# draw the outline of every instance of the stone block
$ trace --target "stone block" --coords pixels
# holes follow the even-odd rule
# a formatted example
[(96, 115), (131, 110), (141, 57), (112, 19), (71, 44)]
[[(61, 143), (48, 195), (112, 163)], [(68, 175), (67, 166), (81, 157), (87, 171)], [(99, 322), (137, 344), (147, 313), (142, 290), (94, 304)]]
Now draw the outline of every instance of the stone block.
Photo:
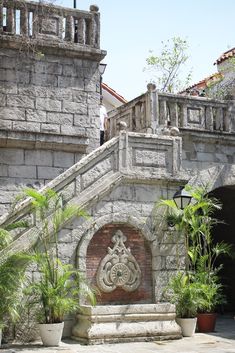
[(78, 127), (74, 126), (68, 126), (62, 125), (61, 128), (61, 133), (66, 135), (75, 136), (86, 136), (85, 129), (83, 128)]
[(41, 124), (41, 132), (50, 133), (54, 133), (59, 134), (60, 132), (60, 125), (52, 124)]
[(54, 112), (52, 111), (59, 112), (61, 111), (61, 101), (59, 101), (47, 98), (36, 98), (36, 109), (39, 110), (44, 110)]
[(19, 107), (30, 108), (35, 108), (35, 99), (31, 98), (27, 96), (17, 95), (8, 95), (7, 98), (7, 106)]
[(6, 105), (6, 95), (1, 93), (0, 94), (0, 106), (2, 107)]
[(53, 163), (54, 167), (61, 167), (66, 168), (71, 167), (74, 163), (74, 155), (73, 153), (61, 152), (56, 152), (55, 150), (54, 155), (54, 161)]
[(9, 149), (1, 148), (0, 151), (0, 163), (8, 165), (20, 165), (24, 164), (24, 152), (23, 150), (15, 149)]
[(8, 175), (8, 166), (6, 165), (0, 164), (0, 177), (7, 177)]
[(85, 102), (81, 102), (79, 103), (63, 100), (63, 104), (62, 106), (63, 112), (79, 114), (83, 114), (86, 115), (87, 113), (87, 104)]
[(17, 85), (13, 83), (7, 82), (0, 82), (0, 93), (5, 94), (3, 95), (12, 94), (17, 94)]
[(32, 85), (48, 87), (57, 87), (58, 85), (58, 80), (57, 75), (48, 74), (32, 73), (30, 78), (30, 82)]
[(50, 74), (57, 75), (61, 75), (62, 73), (62, 65), (58, 64), (60, 63), (45, 62), (47, 61), (42, 62), (40, 61), (35, 63), (34, 68), (36, 73)]
[(72, 125), (73, 123), (73, 114), (59, 113), (47, 113), (47, 123), (57, 124), (64, 125)]
[(10, 120), (0, 120), (0, 129), (5, 130), (12, 130), (12, 128), (13, 122)]
[(4, 107), (0, 109), (0, 120), (20, 120), (25, 120), (25, 109), (21, 108), (13, 107), (15, 108)]
[(13, 122), (13, 130), (18, 131), (35, 132), (40, 132), (40, 124), (35, 122), (26, 122), (22, 121), (20, 122)]
[(74, 125), (76, 126), (85, 128), (86, 127), (90, 127), (91, 122), (89, 117), (86, 115), (81, 115), (75, 114), (74, 117)]
[(37, 177), (36, 168), (35, 166), (22, 166), (18, 165), (20, 166), (9, 166), (9, 177), (18, 177), (23, 178), (21, 177), (30, 178), (35, 178)]
[(64, 169), (63, 168), (47, 167), (42, 166), (38, 166), (37, 168), (38, 174), (38, 178), (44, 179), (51, 180), (55, 178), (62, 173), (63, 173)]
[(25, 164), (28, 165), (48, 166), (52, 166), (53, 160), (53, 155), (51, 151), (41, 150), (26, 150), (25, 153)]
[(77, 89), (84, 90), (84, 80), (83, 78), (71, 77), (58, 76), (58, 87), (61, 88), (68, 88), (68, 87), (72, 89)]
[(26, 109), (26, 120), (29, 121), (34, 121), (39, 123), (46, 122), (46, 112), (41, 110), (38, 110)]

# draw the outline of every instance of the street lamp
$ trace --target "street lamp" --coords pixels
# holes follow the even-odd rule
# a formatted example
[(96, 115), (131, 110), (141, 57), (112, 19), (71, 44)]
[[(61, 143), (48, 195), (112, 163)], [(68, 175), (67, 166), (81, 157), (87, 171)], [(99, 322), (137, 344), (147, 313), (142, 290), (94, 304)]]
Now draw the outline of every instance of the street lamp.
[[(78, 26), (76, 18), (74, 21), (74, 42), (77, 43), (78, 43)], [(74, 0), (74, 9), (76, 9), (76, 0)]]
[(102, 95), (102, 75), (104, 74), (107, 64), (101, 63), (99, 65), (100, 81), (100, 98)]
[(174, 194), (173, 199), (177, 207), (182, 210), (187, 206), (190, 204), (192, 197), (184, 188), (184, 186), (180, 186), (180, 190), (179, 190)]

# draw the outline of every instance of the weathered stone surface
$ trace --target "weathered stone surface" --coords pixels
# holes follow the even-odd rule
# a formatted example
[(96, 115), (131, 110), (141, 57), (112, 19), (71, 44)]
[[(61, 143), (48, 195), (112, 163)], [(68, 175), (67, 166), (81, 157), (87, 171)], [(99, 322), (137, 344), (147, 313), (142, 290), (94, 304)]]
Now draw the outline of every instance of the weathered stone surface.
[(143, 338), (150, 340), (160, 340), (172, 338), (177, 338), (181, 337), (181, 332), (179, 327), (174, 320), (175, 316), (174, 311), (174, 307), (169, 304), (138, 304), (140, 305), (104, 306), (97, 306), (95, 310), (87, 306), (83, 306), (83, 314), (77, 316), (78, 322), (73, 331), (73, 337), (78, 340), (84, 343), (94, 344), (98, 344), (106, 342), (135, 341), (143, 340)]

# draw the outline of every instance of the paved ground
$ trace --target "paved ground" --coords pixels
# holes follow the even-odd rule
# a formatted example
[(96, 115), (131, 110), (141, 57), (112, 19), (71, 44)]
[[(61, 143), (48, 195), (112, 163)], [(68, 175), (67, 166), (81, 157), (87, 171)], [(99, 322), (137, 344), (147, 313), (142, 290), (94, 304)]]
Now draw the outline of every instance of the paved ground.
[(56, 348), (47, 348), (40, 345), (32, 345), (22, 346), (16, 345), (6, 349), (2, 347), (0, 353), (11, 353), (15, 352), (34, 353), (111, 353), (177, 353), (235, 353), (235, 322), (232, 316), (222, 316), (217, 320), (216, 331), (211, 334), (205, 334), (197, 333), (192, 337), (184, 338), (180, 340), (156, 342), (127, 343), (117, 344), (107, 344), (91, 346), (84, 346), (72, 341), (66, 341), (62, 342), (61, 346)]

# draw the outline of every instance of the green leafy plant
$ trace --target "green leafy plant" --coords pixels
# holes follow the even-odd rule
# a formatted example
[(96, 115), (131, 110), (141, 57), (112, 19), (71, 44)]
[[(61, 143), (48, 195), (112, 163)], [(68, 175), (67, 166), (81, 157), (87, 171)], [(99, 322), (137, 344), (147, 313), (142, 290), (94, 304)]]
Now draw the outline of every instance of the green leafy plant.
[(197, 311), (200, 304), (199, 302), (200, 300), (199, 294), (200, 292), (200, 283), (194, 282), (191, 281), (189, 276), (179, 271), (176, 275), (171, 278), (164, 292), (164, 298), (176, 306), (176, 313), (177, 317), (184, 318), (191, 318), (196, 317)]
[(27, 293), (38, 299), (32, 303), (39, 303), (39, 321), (42, 323), (58, 323), (63, 321), (65, 315), (79, 309), (79, 295), (83, 295), (87, 297), (92, 304), (95, 304), (95, 290), (89, 287), (81, 273), (71, 265), (62, 263), (59, 256), (59, 246), (58, 237), (59, 231), (73, 216), (82, 217), (88, 217), (78, 206), (72, 205), (64, 205), (61, 195), (49, 189), (43, 194), (33, 189), (27, 189), (24, 193), (32, 198), (31, 202), (36, 214), (41, 224), (41, 231), (39, 231), (39, 240), (33, 259), (37, 265), (40, 275), (39, 281), (31, 284), (27, 290)]
[[(26, 278), (25, 273), (27, 267), (31, 261), (30, 255), (23, 253), (17, 253), (9, 256), (6, 260), (0, 261), (0, 328), (4, 326), (5, 321), (9, 319), (14, 322), (18, 320), (20, 315), (19, 313), (22, 303), (22, 299), (24, 294), (23, 289), (26, 282)], [(1, 252), (7, 249), (8, 245), (12, 242), (13, 237), (10, 231), (18, 228), (27, 227), (27, 222), (20, 221), (10, 224), (3, 229), (0, 229), (0, 250)]]
[[(175, 228), (176, 232), (183, 236), (184, 240), (185, 256), (186, 266), (185, 271), (185, 277), (181, 274), (176, 276), (169, 282), (174, 292), (178, 284), (178, 293), (186, 296), (183, 300), (177, 303), (173, 296), (173, 300), (180, 308), (184, 306), (186, 311), (188, 307), (187, 296), (190, 300), (191, 291), (194, 291), (194, 284), (197, 287), (198, 307), (200, 311), (207, 311), (214, 310), (216, 305), (224, 303), (225, 299), (222, 293), (222, 286), (219, 282), (218, 274), (222, 267), (217, 261), (220, 256), (225, 255), (232, 256), (232, 246), (223, 242), (218, 243), (214, 243), (213, 238), (213, 228), (218, 222), (214, 216), (214, 212), (221, 209), (221, 205), (217, 199), (208, 196), (207, 189), (203, 187), (192, 188), (188, 187), (184, 188), (192, 195), (192, 202), (182, 210), (177, 207), (173, 200), (162, 200), (158, 203), (157, 207), (165, 207), (166, 211), (164, 217), (168, 225)], [(181, 315), (183, 309), (180, 309)], [(180, 288), (183, 292), (180, 293)]]

